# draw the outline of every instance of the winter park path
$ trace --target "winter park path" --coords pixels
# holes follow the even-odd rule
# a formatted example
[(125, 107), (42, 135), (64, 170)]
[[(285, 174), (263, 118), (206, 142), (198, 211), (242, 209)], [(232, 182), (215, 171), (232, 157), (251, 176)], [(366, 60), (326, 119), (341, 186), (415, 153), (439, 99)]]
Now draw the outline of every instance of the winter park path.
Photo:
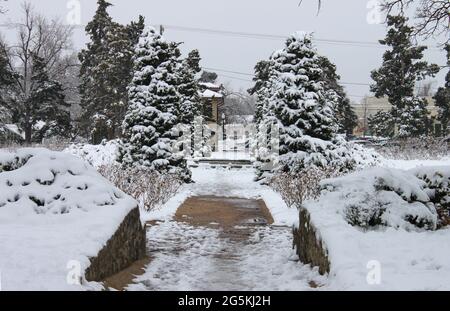
[[(211, 169), (204, 165), (193, 170), (193, 177), (196, 183), (185, 187), (183, 191), (170, 200), (161, 210), (151, 215), (147, 233), (147, 246), (150, 259), (143, 274), (135, 278), (125, 289), (130, 290), (301, 290), (309, 290), (325, 285), (326, 279), (309, 266), (299, 263), (292, 249), (292, 238), (291, 227), (293, 219), (298, 216), (296, 211), (289, 210), (278, 196), (268, 188), (253, 182), (253, 171), (249, 169)], [(130, 273), (137, 271), (131, 267)]]

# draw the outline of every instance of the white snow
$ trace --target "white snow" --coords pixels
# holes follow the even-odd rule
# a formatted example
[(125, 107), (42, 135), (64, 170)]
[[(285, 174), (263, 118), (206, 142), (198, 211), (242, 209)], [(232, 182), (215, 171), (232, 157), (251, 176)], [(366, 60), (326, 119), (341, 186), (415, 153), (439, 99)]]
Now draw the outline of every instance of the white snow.
[[(332, 262), (330, 276), (323, 278), (306, 266), (294, 261), (291, 250), (292, 236), (290, 230), (261, 229), (259, 243), (233, 246), (239, 259), (239, 270), (233, 262), (220, 266), (214, 257), (221, 247), (231, 247), (230, 243), (219, 238), (216, 230), (196, 228), (174, 223), (170, 221), (179, 206), (189, 197), (195, 195), (215, 195), (220, 196), (264, 199), (275, 219), (275, 224), (289, 226), (298, 223), (298, 210), (288, 208), (279, 195), (267, 187), (253, 182), (254, 170), (250, 168), (238, 169), (212, 168), (207, 164), (193, 169), (194, 184), (187, 185), (159, 210), (143, 215), (144, 220), (163, 220), (162, 224), (149, 233), (149, 245), (156, 242), (164, 243), (174, 238), (179, 239), (172, 247), (180, 246), (180, 252), (175, 258), (170, 249), (161, 253), (135, 285), (130, 286), (130, 290), (167, 289), (265, 289), (272, 290), (307, 289), (307, 279), (322, 285), (320, 289), (331, 290), (450, 290), (450, 229), (434, 231), (396, 229), (387, 227), (371, 231), (365, 231), (349, 225), (339, 213), (337, 202), (346, 202), (344, 198), (335, 193), (319, 203), (309, 203), (308, 207), (319, 236), (324, 240)], [(353, 157), (357, 157), (362, 166), (376, 166), (388, 169), (411, 170), (415, 172), (437, 166), (450, 167), (450, 157), (439, 160), (397, 160), (385, 159), (374, 152), (361, 147), (353, 152)], [(381, 283), (372, 285), (366, 281), (369, 274), (379, 262)], [(214, 153), (211, 158), (249, 159), (241, 154)], [(101, 153), (114, 154), (103, 147), (99, 153), (92, 151), (93, 162), (109, 159)], [(228, 273), (236, 278), (236, 282), (221, 283), (220, 272)], [(403, 188), (411, 181), (407, 178), (402, 181), (392, 177), (392, 182)], [(367, 181), (368, 176), (361, 175), (361, 184)], [(351, 195), (350, 188), (344, 183), (342, 187)], [(412, 185), (410, 191), (419, 191)], [(278, 244), (276, 252), (271, 251)]]
[[(436, 231), (425, 231), (401, 223), (399, 216), (408, 209), (408, 205), (415, 208), (413, 212), (427, 212), (427, 207), (410, 204), (401, 199), (392, 192), (384, 191), (375, 191), (369, 186), (376, 177), (381, 177), (392, 187), (400, 189), (406, 199), (414, 197), (426, 201), (427, 192), (424, 185), (415, 177), (416, 170), (408, 172), (399, 170), (374, 168), (341, 178), (325, 181), (323, 185), (330, 185), (334, 190), (324, 192), (318, 201), (306, 203), (306, 207), (310, 213), (312, 222), (316, 228), (318, 237), (323, 241), (329, 255), (331, 266), (327, 289), (342, 290), (450, 290), (450, 229), (446, 228)], [(356, 202), (361, 205), (372, 205), (378, 200), (384, 200), (388, 210), (388, 225), (394, 226), (373, 228), (367, 231), (350, 225), (344, 218), (343, 212), (346, 206)], [(379, 270), (380, 283), (374, 285), (371, 278)], [(448, 176), (449, 166), (437, 168), (427, 168), (426, 170), (446, 170), (443, 176)]]
[[(310, 281), (322, 286), (326, 283), (326, 277), (320, 276), (317, 269), (301, 264), (292, 249), (292, 226), (298, 219), (298, 211), (287, 207), (279, 195), (269, 188), (253, 181), (254, 169), (233, 169), (219, 168), (213, 169), (206, 165), (193, 169), (193, 178), (195, 184), (187, 185), (159, 210), (144, 215), (145, 220), (159, 220), (163, 222), (158, 225), (150, 227), (148, 231), (148, 248), (155, 251), (151, 262), (143, 275), (138, 277), (128, 290), (311, 290)], [(256, 228), (248, 242), (234, 241), (220, 236), (220, 230), (192, 226), (171, 220), (177, 209), (187, 197), (200, 195), (263, 199), (271, 212), (275, 221), (274, 226)], [(240, 230), (239, 225), (234, 230)]]
[[(73, 156), (59, 152), (54, 152), (44, 149), (21, 149), (13, 153), (0, 151), (0, 265), (2, 290), (83, 290), (90, 287), (68, 284), (67, 277), (71, 271), (77, 273), (77, 267), (79, 263), (81, 279), (89, 263), (89, 257), (96, 256), (116, 230), (123, 219), (138, 203), (113, 186), (85, 162)], [(11, 169), (11, 164), (16, 166)]]
[(99, 168), (100, 166), (113, 164), (115, 162), (116, 158), (118, 143), (117, 139), (110, 141), (104, 142), (98, 145), (84, 144), (72, 144), (67, 147), (63, 152), (74, 155), (84, 160), (96, 168)]
[(200, 82), (199, 85), (209, 89), (219, 89), (222, 87), (219, 85), (214, 83), (208, 82)]
[(210, 90), (206, 90), (202, 92), (200, 92), (200, 96), (204, 98), (223, 98), (223, 95), (217, 92)]
[(411, 169), (418, 167), (437, 166), (450, 166), (450, 156), (446, 157), (441, 158), (443, 159), (437, 160), (399, 160), (387, 159), (383, 158), (381, 161), (381, 166), (384, 167), (400, 169), (408, 170)]
[(204, 291), (219, 290), (310, 290), (309, 281), (322, 285), (326, 282), (326, 278), (319, 275), (317, 269), (313, 269), (308, 265), (301, 264), (293, 253), (292, 248), (292, 234), (290, 228), (264, 228), (256, 229), (248, 242), (234, 241), (220, 237), (220, 231), (214, 229), (194, 227), (181, 223), (166, 221), (156, 226), (151, 227), (148, 231), (148, 248), (156, 251), (152, 260), (145, 273), (133, 281), (137, 284), (129, 285), (128, 290), (175, 290), (179, 291), (194, 290)]

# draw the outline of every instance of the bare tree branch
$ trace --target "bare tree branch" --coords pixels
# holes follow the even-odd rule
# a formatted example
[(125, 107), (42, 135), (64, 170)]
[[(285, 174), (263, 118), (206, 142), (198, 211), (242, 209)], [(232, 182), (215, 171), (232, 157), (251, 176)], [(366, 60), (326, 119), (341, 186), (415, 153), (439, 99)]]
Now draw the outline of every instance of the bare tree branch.
[[(317, 0), (318, 4), (317, 14), (319, 14), (319, 13), (321, 9), (322, 4), (322, 0)], [(300, 0), (298, 7), (299, 5), (300, 7), (303, 2), (303, 0)]]
[(416, 9), (414, 18), (417, 19), (415, 35), (424, 37), (425, 39), (446, 34), (446, 42), (450, 42), (450, 36), (448, 35), (450, 32), (450, 1), (446, 0), (384, 0), (383, 5), (382, 5), (385, 12), (390, 15), (400, 14), (405, 15), (407, 9), (416, 5)]

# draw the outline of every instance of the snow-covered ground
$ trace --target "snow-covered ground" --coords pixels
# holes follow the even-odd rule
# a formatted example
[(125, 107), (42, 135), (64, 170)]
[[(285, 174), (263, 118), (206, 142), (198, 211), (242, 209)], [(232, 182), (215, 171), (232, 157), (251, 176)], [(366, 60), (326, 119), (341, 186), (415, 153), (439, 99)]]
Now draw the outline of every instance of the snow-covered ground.
[(321, 285), (326, 282), (326, 278), (318, 274), (317, 269), (313, 269), (308, 265), (301, 264), (293, 254), (292, 247), (292, 234), (290, 228), (261, 228), (256, 230), (250, 240), (237, 242), (222, 238), (218, 230), (205, 228), (194, 227), (184, 224), (171, 221), (167, 221), (157, 226), (150, 228), (148, 232), (148, 248), (155, 251), (153, 259), (147, 268), (145, 273), (135, 280), (136, 284), (130, 285), (127, 290), (176, 290), (180, 291), (193, 290), (277, 290), (281, 291), (290, 290), (311, 290), (310, 281)]
[[(383, 230), (365, 232), (349, 225), (333, 208), (334, 201), (322, 207), (314, 206), (317, 212), (312, 216), (328, 248), (332, 262), (332, 271), (328, 278), (321, 277), (309, 267), (293, 261), (291, 246), (292, 236), (290, 230), (259, 229), (255, 236), (259, 243), (236, 244), (221, 239), (216, 230), (194, 227), (170, 221), (178, 208), (188, 197), (198, 195), (215, 195), (220, 196), (264, 199), (274, 218), (277, 225), (290, 226), (298, 222), (298, 211), (287, 208), (280, 196), (267, 187), (253, 182), (254, 174), (253, 169), (212, 169), (206, 164), (192, 170), (195, 184), (187, 185), (160, 209), (143, 215), (144, 220), (163, 220), (162, 224), (149, 231), (149, 248), (173, 240), (173, 248), (160, 251), (144, 275), (137, 279), (137, 284), (129, 286), (131, 290), (152, 289), (254, 289), (295, 290), (310, 289), (308, 282), (312, 280), (326, 290), (365, 290), (450, 289), (450, 232), (448, 228), (435, 232), (409, 232), (402, 229), (387, 228)], [(372, 161), (372, 151), (366, 156), (360, 157), (363, 164), (369, 158), (368, 164), (391, 169), (407, 170), (419, 167), (438, 166), (450, 166), (450, 156), (439, 160), (393, 160), (380, 157), (377, 162)], [(112, 147), (102, 146), (100, 150), (89, 147), (78, 148), (76, 153), (87, 158), (95, 165), (107, 164), (115, 153)], [(215, 258), (222, 248), (233, 249), (237, 257), (224, 262)], [(248, 159), (247, 155), (215, 153), (212, 158)], [(367, 281), (368, 275), (373, 277), (379, 267), (381, 284), (370, 285)], [(174, 249), (178, 251), (177, 256), (173, 254)], [(108, 156), (97, 156), (104, 153)]]
[[(427, 188), (426, 184), (416, 177), (416, 172), (440, 172), (434, 177), (440, 180), (450, 178), (450, 165), (435, 168), (425, 166), (421, 169), (410, 171), (374, 168), (347, 176), (323, 182), (327, 190), (318, 201), (306, 203), (306, 207), (311, 215), (311, 221), (316, 228), (318, 237), (322, 240), (328, 252), (331, 264), (331, 270), (327, 287), (336, 290), (450, 290), (450, 227), (435, 231), (426, 231), (412, 225), (404, 219), (406, 215), (413, 215), (426, 220), (431, 224), (436, 223), (437, 217), (433, 204), (425, 203), (434, 192)], [(374, 210), (384, 209), (380, 218), (387, 226), (375, 227), (365, 230), (349, 224), (346, 219), (346, 211), (356, 206), (360, 208), (359, 218), (365, 219)], [(379, 189), (373, 185), (381, 183), (383, 189)]]
[[(254, 175), (253, 169), (226, 169), (222, 168), (212, 169), (207, 166), (201, 166), (193, 169), (193, 178), (196, 183), (187, 186), (160, 210), (145, 215), (147, 220), (153, 219), (164, 220), (160, 225), (151, 227), (148, 232), (148, 249), (157, 251), (151, 253), (154, 257), (144, 274), (135, 280), (136, 284), (130, 285), (128, 290), (312, 290), (309, 284), (312, 280), (316, 284), (325, 284), (326, 278), (319, 275), (317, 270), (299, 262), (292, 249), (292, 234), (291, 227), (298, 219), (298, 210), (288, 208), (279, 195), (269, 188), (253, 181)], [(177, 209), (186, 198), (199, 195), (213, 195), (223, 197), (231, 197), (263, 199), (274, 217), (274, 226), (257, 228), (249, 241), (234, 241), (221, 237), (219, 230), (197, 227), (175, 222), (171, 220)], [(231, 258), (222, 258), (222, 253), (233, 254)]]
[(200, 167), (192, 169), (193, 175), (193, 179), (195, 183), (183, 186), (180, 192), (176, 195), (160, 209), (141, 215), (146, 220), (164, 220), (171, 219), (175, 214), (178, 208), (188, 197), (206, 195), (212, 196), (231, 197), (259, 199), (263, 199), (272, 214), (276, 225), (292, 226), (298, 218), (298, 214), (297, 210), (288, 208), (279, 194), (275, 193), (270, 187), (262, 185), (254, 181), (255, 174), (254, 169), (248, 168), (239, 169), (223, 168), (212, 168), (208, 165), (200, 165)]
[(390, 168), (407, 170), (419, 167), (428, 166), (450, 166), (450, 156), (437, 160), (404, 160), (382, 159), (380, 165), (380, 166)]
[(84, 269), (89, 265), (89, 257), (96, 256), (116, 230), (124, 218), (137, 204), (132, 198), (117, 189), (97, 173), (95, 169), (80, 159), (70, 155), (58, 152), (52, 152), (45, 149), (22, 149), (12, 153), (0, 150), (0, 254), (1, 290), (82, 290), (87, 288), (72, 283), (78, 276), (82, 278)]

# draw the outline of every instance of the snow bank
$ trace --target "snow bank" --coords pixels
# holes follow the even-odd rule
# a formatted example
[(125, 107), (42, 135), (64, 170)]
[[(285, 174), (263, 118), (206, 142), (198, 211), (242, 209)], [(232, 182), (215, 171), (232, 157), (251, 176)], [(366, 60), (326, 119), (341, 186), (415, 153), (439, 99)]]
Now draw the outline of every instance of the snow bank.
[(0, 266), (3, 290), (79, 290), (84, 288), (77, 285), (71, 285), (66, 281), (70, 271), (76, 274), (79, 266), (81, 273), (90, 265), (89, 257), (95, 257), (117, 229), (124, 218), (138, 204), (133, 199), (113, 186), (86, 163), (75, 157), (64, 153), (54, 152), (44, 149), (21, 149), (13, 153), (0, 151)]
[(81, 144), (73, 144), (66, 148), (63, 152), (71, 154), (76, 156), (86, 161), (94, 167), (97, 168), (104, 165), (109, 165), (114, 163), (116, 159), (117, 148), (118, 144), (117, 140), (113, 140), (111, 141), (103, 142), (99, 145)]
[[(330, 263), (330, 288), (342, 290), (450, 290), (450, 229), (446, 228), (436, 231), (428, 231), (419, 228), (417, 220), (421, 218), (427, 220), (430, 226), (437, 221), (435, 206), (429, 203), (434, 194), (430, 189), (430, 184), (421, 179), (419, 175), (435, 176), (435, 182), (449, 176), (450, 167), (438, 168), (423, 168), (407, 172), (398, 170), (377, 168), (370, 169), (343, 177), (324, 181), (322, 185), (324, 190), (319, 200), (306, 203), (305, 207), (309, 212), (312, 223), (317, 230), (317, 238), (322, 240), (327, 250)], [(359, 205), (359, 218), (368, 220), (356, 226), (349, 225), (349, 210)], [(369, 223), (375, 211), (383, 211), (375, 215), (382, 223)], [(416, 226), (407, 220), (407, 215), (417, 215)]]

